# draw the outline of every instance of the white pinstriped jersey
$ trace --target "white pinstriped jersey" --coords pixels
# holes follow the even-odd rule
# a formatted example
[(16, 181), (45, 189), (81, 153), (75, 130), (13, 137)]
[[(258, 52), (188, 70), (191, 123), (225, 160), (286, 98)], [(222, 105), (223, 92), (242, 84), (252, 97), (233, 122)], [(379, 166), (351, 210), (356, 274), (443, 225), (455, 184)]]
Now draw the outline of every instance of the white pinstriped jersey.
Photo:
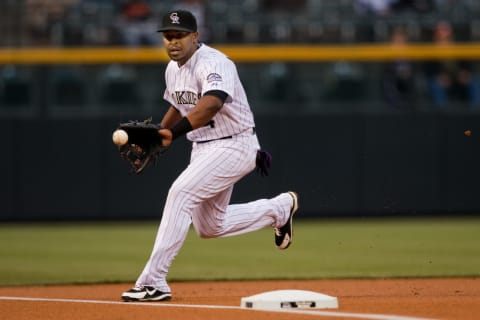
[[(166, 294), (171, 292), (166, 277), (172, 262), (183, 244), (192, 223), (198, 235), (205, 238), (224, 237), (238, 235), (268, 227), (280, 228), (289, 221), (293, 198), (289, 193), (283, 193), (273, 198), (253, 201), (237, 204), (229, 204), (235, 183), (255, 169), (258, 152), (260, 148), (258, 138), (250, 128), (254, 128), (254, 119), (243, 87), (239, 79), (235, 65), (222, 53), (203, 44), (181, 68), (174, 60), (168, 64), (166, 72), (166, 87), (164, 98), (184, 116), (195, 106), (201, 96), (211, 90), (221, 90), (227, 93), (228, 97), (220, 111), (213, 117), (214, 125), (199, 128), (188, 133), (187, 138), (192, 141), (203, 141), (214, 140), (207, 143), (193, 143), (190, 163), (170, 187), (152, 253), (136, 283), (137, 287), (151, 286)], [(219, 139), (231, 135), (232, 139)]]
[(216, 139), (237, 134), (255, 126), (253, 117), (244, 88), (240, 80), (234, 63), (225, 55), (219, 51), (202, 43), (201, 46), (185, 64), (179, 67), (176, 61), (170, 61), (165, 71), (166, 87), (164, 98), (184, 116), (193, 108), (204, 93), (213, 90), (220, 90), (229, 94), (222, 108), (213, 118), (211, 124), (192, 131), (187, 134), (187, 138), (192, 141), (203, 141)]

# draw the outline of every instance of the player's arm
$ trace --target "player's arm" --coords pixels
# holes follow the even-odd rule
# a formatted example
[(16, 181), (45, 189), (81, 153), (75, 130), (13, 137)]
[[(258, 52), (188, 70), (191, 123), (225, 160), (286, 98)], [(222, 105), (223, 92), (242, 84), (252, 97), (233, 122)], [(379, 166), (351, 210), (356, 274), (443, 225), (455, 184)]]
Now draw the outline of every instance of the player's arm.
[(180, 112), (175, 107), (171, 106), (170, 107), (165, 114), (160, 124), (162, 128), (170, 128), (174, 126), (182, 117)]
[(228, 96), (228, 94), (219, 90), (214, 90), (205, 93), (199, 100), (196, 105), (186, 116), (181, 118), (174, 126), (167, 129), (161, 129), (159, 132), (163, 139), (162, 140), (164, 146), (169, 146), (173, 139), (195, 129), (202, 127), (209, 123), (209, 122), (222, 107), (224, 102)]
[(192, 130), (202, 127), (208, 124), (209, 122), (222, 107), (225, 99), (223, 99), (219, 96), (207, 93), (199, 100), (194, 108), (188, 113), (186, 117), (190, 123)]

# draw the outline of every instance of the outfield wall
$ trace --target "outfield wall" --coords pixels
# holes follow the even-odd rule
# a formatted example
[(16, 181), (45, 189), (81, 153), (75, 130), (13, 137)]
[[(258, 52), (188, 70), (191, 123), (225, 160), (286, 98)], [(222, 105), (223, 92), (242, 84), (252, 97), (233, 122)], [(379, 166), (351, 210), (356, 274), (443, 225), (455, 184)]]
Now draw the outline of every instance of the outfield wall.
[[(478, 77), (480, 44), (472, 43), (439, 48), (424, 44), (399, 48), (388, 45), (294, 46), (267, 45), (253, 46), (218, 46), (236, 62), (256, 117), (258, 133), (263, 146), (273, 153), (272, 175), (264, 179), (252, 173), (238, 184), (233, 195), (233, 202), (269, 197), (286, 190), (297, 190), (301, 196), (301, 207), (304, 216), (360, 216), (375, 215), (480, 214), (477, 183), (480, 179), (479, 109), (455, 102), (444, 108), (434, 107), (428, 95), (428, 86), (421, 65), (426, 60), (462, 59), (471, 60)], [(131, 175), (111, 141), (111, 133), (120, 121), (153, 117), (158, 121), (167, 107), (162, 99), (166, 56), (162, 48), (131, 49), (123, 48), (57, 48), (11, 49), (0, 49), (0, 136), (4, 138), (0, 155), (0, 220), (142, 219), (159, 217), (170, 184), (188, 162), (189, 146), (185, 140), (176, 141), (157, 167), (139, 176)], [(413, 63), (415, 96), (405, 109), (395, 109), (385, 103), (380, 89), (386, 64), (397, 59), (410, 59)], [(469, 138), (463, 134), (468, 128), (474, 133)]]
[[(306, 216), (335, 216), (451, 214), (476, 214), (480, 212), (480, 203), (478, 190), (480, 154), (480, 114), (406, 114), (333, 114), (301, 116), (257, 116), (257, 131), (262, 143), (273, 155), (273, 166), (270, 177), (265, 178), (252, 174), (238, 184), (234, 192), (233, 202), (245, 201), (274, 195), (279, 192), (292, 189), (300, 192), (302, 212)], [(111, 142), (111, 132), (118, 122), (113, 118), (71, 119), (19, 119), (0, 119), (0, 136), (5, 137), (1, 155), (0, 220), (45, 220), (158, 218), (169, 186), (188, 161), (189, 145), (185, 140), (178, 140), (157, 165), (139, 176), (132, 175)], [(469, 138), (463, 134), (466, 127), (474, 132)]]

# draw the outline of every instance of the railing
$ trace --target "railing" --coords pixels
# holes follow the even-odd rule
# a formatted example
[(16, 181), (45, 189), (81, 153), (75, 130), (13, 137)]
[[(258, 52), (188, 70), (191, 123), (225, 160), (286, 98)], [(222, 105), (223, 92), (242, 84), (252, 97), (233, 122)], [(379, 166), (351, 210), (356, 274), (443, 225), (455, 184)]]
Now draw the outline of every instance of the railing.
[[(408, 110), (429, 111), (439, 110), (432, 105), (426, 77), (423, 71), (423, 63), (433, 60), (469, 60), (477, 71), (480, 58), (480, 43), (459, 43), (454, 45), (439, 47), (429, 44), (419, 44), (400, 47), (389, 45), (344, 45), (338, 46), (304, 45), (297, 46), (281, 45), (214, 45), (235, 61), (252, 105), (257, 113), (289, 114), (295, 113), (350, 112), (388, 112), (393, 110), (383, 96), (382, 83), (386, 68), (391, 63), (397, 60), (411, 61), (412, 74), (411, 81), (416, 94), (415, 98), (408, 102)], [(164, 69), (168, 59), (163, 47), (143, 48), (104, 47), (100, 48), (50, 48), (0, 49), (0, 117), (27, 116), (33, 117), (58, 115), (71, 116), (96, 116), (134, 113), (147, 115), (156, 112), (161, 112), (158, 107), (165, 103), (162, 98), (164, 87)], [(470, 112), (474, 110), (466, 103), (456, 101), (448, 110)]]
[[(236, 62), (261, 63), (278, 61), (287, 62), (323, 62), (348, 61), (362, 61), (373, 62), (390, 61), (400, 59), (417, 60), (421, 61), (430, 60), (446, 60), (453, 59), (480, 60), (480, 43), (464, 43), (445, 46), (437, 46), (433, 44), (421, 44), (398, 47), (387, 44), (355, 45), (219, 45), (212, 45), (223, 52)], [(164, 63), (170, 61), (162, 47), (147, 48), (105, 47), (103, 48), (36, 48), (14, 49), (0, 49), (0, 64), (28, 64), (32, 65), (45, 64), (90, 64), (131, 63), (137, 64), (146, 63)]]

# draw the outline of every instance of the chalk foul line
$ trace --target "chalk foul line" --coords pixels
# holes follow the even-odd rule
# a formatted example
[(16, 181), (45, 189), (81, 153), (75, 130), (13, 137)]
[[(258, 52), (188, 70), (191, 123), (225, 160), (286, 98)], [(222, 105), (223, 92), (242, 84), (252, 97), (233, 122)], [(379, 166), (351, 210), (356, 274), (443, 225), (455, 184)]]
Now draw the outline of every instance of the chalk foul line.
[(156, 302), (152, 303), (146, 302), (126, 302), (116, 301), (94, 300), (72, 299), (50, 298), (26, 297), (0, 296), (0, 301), (20, 301), (43, 302), (72, 303), (98, 304), (113, 305), (120, 305), (129, 306), (136, 305), (141, 306), (186, 308), (203, 309), (223, 309), (238, 310), (262, 312), (269, 312), (297, 314), (317, 316), (340, 317), (346, 317), (354, 319), (387, 320), (435, 320), (433, 319), (392, 315), (358, 313), (330, 311), (319, 311), (314, 309), (310, 310), (290, 309), (269, 310), (249, 309), (233, 306), (209, 305), (178, 304), (170, 303), (162, 303)]

